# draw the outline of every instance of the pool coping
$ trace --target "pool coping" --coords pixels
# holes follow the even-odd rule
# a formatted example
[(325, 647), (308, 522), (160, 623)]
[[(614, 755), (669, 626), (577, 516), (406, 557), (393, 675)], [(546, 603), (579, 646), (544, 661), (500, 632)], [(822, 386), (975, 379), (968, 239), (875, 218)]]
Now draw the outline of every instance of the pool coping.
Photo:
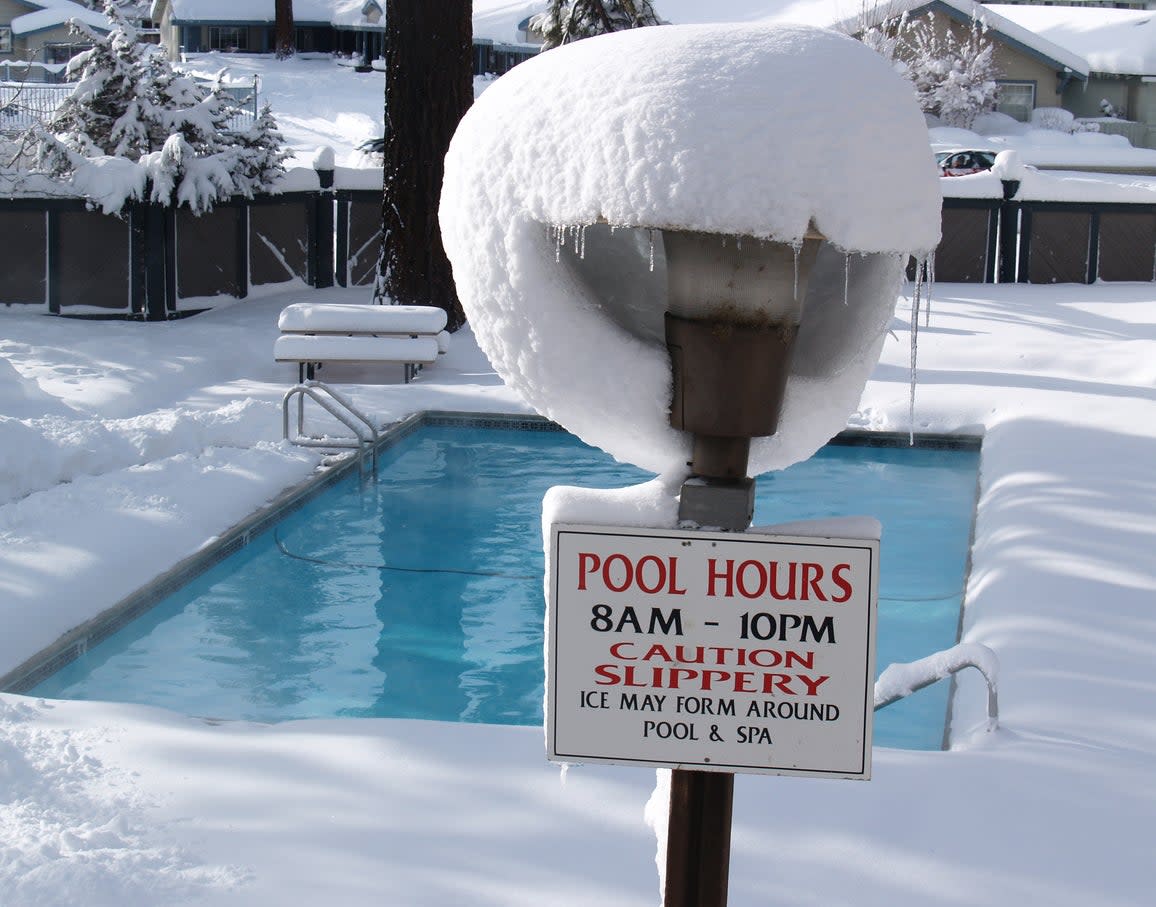
[[(323, 462), (317, 471), (303, 482), (284, 490), (273, 500), (161, 574), (90, 619), (78, 625), (0, 677), (0, 692), (24, 694), (90, 649), (156, 606), (159, 602), (235, 552), (359, 468), (357, 455), (345, 454), (335, 461)], [(464, 425), (481, 428), (514, 428), (533, 431), (564, 432), (565, 428), (540, 415), (424, 410), (409, 415), (385, 426), (375, 453), (389, 449), (422, 427), (441, 425)], [(981, 436), (927, 433), (883, 432), (849, 429), (838, 434), (827, 443), (839, 445), (863, 445), (881, 447), (920, 447), (926, 449), (961, 449), (981, 451)], [(965, 580), (970, 571), (971, 538), (969, 542)], [(950, 727), (951, 713), (949, 700), (945, 741)]]

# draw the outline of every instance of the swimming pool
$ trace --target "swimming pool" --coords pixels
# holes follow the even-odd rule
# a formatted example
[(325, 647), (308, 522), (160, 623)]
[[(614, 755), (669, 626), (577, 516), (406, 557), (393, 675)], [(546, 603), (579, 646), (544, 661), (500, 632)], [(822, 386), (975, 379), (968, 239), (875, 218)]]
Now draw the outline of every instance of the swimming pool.
[[(469, 423), (435, 418), (381, 453), (379, 483), (364, 489), (351, 473), (36, 686), (34, 696), (140, 702), (207, 717), (272, 721), (314, 717), (405, 717), (512, 724), (542, 723), (543, 560), (540, 524), (541, 495), (553, 484), (621, 487), (650, 477), (532, 419), (515, 426), (492, 420)], [(761, 524), (844, 514), (872, 514), (883, 522), (877, 669), (951, 646), (956, 639), (976, 488), (978, 450), (833, 444), (806, 462), (758, 481), (755, 522)], [(948, 692), (946, 681), (876, 715), (876, 743), (933, 750), (941, 745)]]

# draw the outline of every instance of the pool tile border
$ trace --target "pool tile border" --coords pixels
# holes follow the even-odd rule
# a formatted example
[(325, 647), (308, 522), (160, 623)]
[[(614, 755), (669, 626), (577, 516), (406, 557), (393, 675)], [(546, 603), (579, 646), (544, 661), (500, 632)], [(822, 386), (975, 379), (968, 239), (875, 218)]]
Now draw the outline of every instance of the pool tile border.
[[(0, 678), (0, 692), (25, 693), (155, 606), (162, 600), (237, 551), (359, 468), (356, 456), (346, 456), (334, 465), (323, 465), (321, 471), (281, 495), (133, 593), (68, 632)], [(377, 449), (378, 455), (425, 426), (459, 426), (544, 432), (562, 432), (566, 429), (540, 415), (526, 414), (478, 413), (449, 411), (418, 411), (385, 427)], [(883, 433), (848, 429), (829, 441), (833, 444), (980, 450), (982, 440), (978, 437), (931, 434)]]

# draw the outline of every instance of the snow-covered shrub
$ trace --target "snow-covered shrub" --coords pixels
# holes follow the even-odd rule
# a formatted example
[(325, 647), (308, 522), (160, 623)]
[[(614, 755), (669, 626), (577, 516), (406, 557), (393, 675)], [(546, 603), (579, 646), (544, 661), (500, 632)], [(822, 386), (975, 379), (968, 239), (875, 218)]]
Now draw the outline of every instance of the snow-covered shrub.
[(1054, 107), (1039, 107), (1032, 110), (1030, 122), (1034, 128), (1051, 130), (1070, 134), (1075, 131), (1075, 117), (1070, 111)]
[(913, 84), (921, 110), (938, 118), (941, 125), (968, 128), (979, 114), (995, 109), (998, 91), (998, 69), (994, 60), (994, 44), (986, 37), (987, 25), (982, 18), (973, 19), (970, 27), (961, 38), (948, 21), (942, 29), (933, 12), (911, 20), (904, 14), (861, 31), (860, 40), (892, 62), (893, 66)]
[(1007, 114), (993, 110), (977, 115), (971, 127), (973, 131), (981, 135), (1019, 135), (1027, 131), (1028, 126)]
[(548, 49), (591, 36), (634, 28), (663, 24), (649, 0), (551, 0), (549, 7), (545, 11), (532, 16), (528, 29), (543, 36), (543, 48)]
[[(111, 213), (142, 194), (145, 179), (152, 180), (151, 200), (164, 204), (186, 204), (198, 214), (230, 195), (250, 196), (271, 187), (288, 156), (267, 105), (248, 130), (231, 132), (227, 124), (236, 111), (236, 103), (224, 93), (219, 80), (209, 88), (174, 70), (157, 46), (137, 42), (137, 33), (113, 0), (107, 0), (104, 11), (113, 26), (107, 37), (74, 20), (70, 28), (93, 46), (70, 61), (68, 72), (77, 85), (47, 123), (34, 129), (29, 140), (35, 151), (35, 169), (59, 179), (68, 179)], [(136, 163), (135, 180), (120, 166), (122, 193), (90, 193), (91, 186), (101, 183), (95, 171), (108, 172), (109, 158)]]

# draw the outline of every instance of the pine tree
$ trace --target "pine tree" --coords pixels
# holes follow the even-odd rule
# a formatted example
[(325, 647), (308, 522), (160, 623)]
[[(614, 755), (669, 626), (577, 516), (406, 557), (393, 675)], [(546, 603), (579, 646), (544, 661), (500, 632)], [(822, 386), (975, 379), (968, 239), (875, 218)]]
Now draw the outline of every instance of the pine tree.
[(649, 0), (552, 0), (549, 9), (532, 17), (529, 28), (543, 37), (543, 48), (548, 49), (583, 38), (605, 33), (640, 27), (663, 24)]
[(108, 35), (97, 34), (80, 22), (71, 26), (93, 46), (75, 57), (69, 64), (69, 74), (77, 78), (77, 86), (45, 125), (34, 130), (37, 169), (58, 178), (77, 180), (78, 173), (103, 156), (138, 162), (153, 182), (151, 196), (156, 202), (186, 204), (198, 212), (209, 209), (216, 201), (234, 194), (249, 195), (269, 187), (284, 168), (283, 140), (267, 107), (246, 132), (231, 132), (227, 126), (237, 107), (218, 81), (209, 89), (173, 68), (156, 46), (137, 42), (137, 33), (113, 0), (107, 0), (104, 11), (113, 26)]

